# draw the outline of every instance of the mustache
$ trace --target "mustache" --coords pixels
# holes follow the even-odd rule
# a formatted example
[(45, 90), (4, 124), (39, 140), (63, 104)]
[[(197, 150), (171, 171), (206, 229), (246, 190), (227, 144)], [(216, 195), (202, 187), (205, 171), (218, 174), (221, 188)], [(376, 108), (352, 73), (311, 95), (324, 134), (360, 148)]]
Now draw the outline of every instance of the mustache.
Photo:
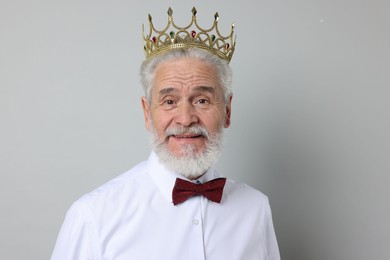
[(180, 126), (171, 127), (167, 129), (166, 128), (165, 135), (167, 137), (175, 135), (190, 134), (203, 135), (201, 136), (209, 137), (209, 134), (207, 130), (203, 127), (199, 125), (195, 125), (187, 127), (185, 126)]

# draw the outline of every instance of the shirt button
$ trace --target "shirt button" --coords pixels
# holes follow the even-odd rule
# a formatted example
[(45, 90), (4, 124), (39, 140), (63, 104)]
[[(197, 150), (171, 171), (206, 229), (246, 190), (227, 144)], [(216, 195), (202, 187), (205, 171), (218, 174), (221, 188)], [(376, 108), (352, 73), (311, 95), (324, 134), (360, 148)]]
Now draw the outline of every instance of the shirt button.
[(193, 223), (194, 225), (198, 225), (199, 224), (199, 220), (195, 219), (194, 218)]

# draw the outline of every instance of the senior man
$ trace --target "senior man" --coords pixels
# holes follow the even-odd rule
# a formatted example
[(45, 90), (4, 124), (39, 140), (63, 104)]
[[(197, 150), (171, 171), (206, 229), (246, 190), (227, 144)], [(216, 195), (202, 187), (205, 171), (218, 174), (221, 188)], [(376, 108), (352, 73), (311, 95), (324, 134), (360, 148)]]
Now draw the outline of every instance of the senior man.
[(224, 37), (219, 33), (217, 13), (212, 28), (205, 30), (197, 25), (195, 7), (190, 25), (182, 28), (173, 23), (172, 10), (168, 9), (168, 24), (162, 32), (155, 29), (149, 15), (149, 33), (144, 36), (146, 59), (142, 65), (141, 76), (145, 92), (142, 102), (146, 127), (151, 135), (152, 153), (147, 160), (76, 201), (69, 210), (61, 230), (52, 256), (52, 260), (67, 259), (113, 259), (117, 260), (142, 259), (166, 259), (181, 260), (186, 259), (231, 260), (276, 260), (280, 258), (267, 196), (247, 185), (224, 178), (212, 168), (221, 152), (223, 129), (230, 126), (232, 93), (231, 88), (231, 70), (229, 65), (235, 46), (233, 39), (233, 25), (229, 36)]

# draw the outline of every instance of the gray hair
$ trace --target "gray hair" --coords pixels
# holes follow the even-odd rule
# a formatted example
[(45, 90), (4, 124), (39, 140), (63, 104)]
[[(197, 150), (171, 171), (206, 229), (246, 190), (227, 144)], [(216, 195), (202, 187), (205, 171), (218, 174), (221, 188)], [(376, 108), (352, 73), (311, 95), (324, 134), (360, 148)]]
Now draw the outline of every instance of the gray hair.
[(174, 49), (166, 53), (157, 56), (151, 59), (146, 60), (142, 63), (140, 72), (141, 78), (141, 83), (142, 83), (146, 99), (150, 104), (151, 100), (152, 88), (154, 80), (155, 74), (155, 70), (160, 63), (173, 60), (177, 60), (185, 57), (198, 59), (207, 62), (212, 65), (217, 69), (219, 76), (220, 85), (222, 86), (225, 102), (226, 103), (229, 99), (232, 94), (232, 71), (228, 63), (215, 55), (207, 51), (197, 48), (190, 48), (186, 49)]

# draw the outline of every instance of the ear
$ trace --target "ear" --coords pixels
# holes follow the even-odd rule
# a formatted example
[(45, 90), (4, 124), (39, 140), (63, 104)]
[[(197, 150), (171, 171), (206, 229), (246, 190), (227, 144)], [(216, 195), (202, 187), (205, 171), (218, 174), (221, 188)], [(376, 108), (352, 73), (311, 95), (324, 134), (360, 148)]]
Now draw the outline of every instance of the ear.
[(144, 113), (145, 126), (147, 130), (150, 130), (151, 119), (150, 116), (150, 105), (144, 96), (141, 99), (143, 111)]
[(230, 96), (225, 108), (226, 109), (225, 113), (226, 112), (224, 124), (224, 127), (227, 128), (230, 126), (231, 122), (231, 108), (232, 98), (233, 96), (232, 95)]

